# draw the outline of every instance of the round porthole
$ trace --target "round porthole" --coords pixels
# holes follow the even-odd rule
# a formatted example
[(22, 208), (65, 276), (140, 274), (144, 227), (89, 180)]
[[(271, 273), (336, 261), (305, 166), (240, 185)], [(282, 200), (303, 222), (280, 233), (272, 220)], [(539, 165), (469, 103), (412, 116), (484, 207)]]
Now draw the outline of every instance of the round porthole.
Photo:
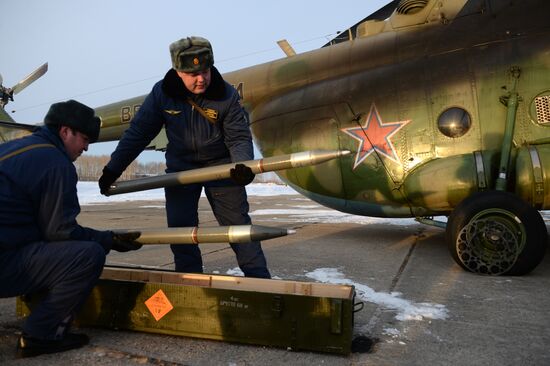
[(462, 136), (468, 132), (471, 126), (471, 118), (468, 112), (462, 108), (456, 107), (452, 107), (448, 109), (441, 113), (438, 119), (438, 128), (441, 133), (448, 137), (453, 138), (457, 138)]

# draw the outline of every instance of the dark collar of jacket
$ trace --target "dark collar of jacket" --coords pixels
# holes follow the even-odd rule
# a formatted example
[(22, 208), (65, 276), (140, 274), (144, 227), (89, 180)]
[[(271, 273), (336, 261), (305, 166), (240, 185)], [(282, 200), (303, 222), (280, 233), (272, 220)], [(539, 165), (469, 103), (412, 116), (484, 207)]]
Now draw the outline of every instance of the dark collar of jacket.
[(56, 146), (63, 154), (65, 156), (70, 160), (70, 159), (64, 144), (55, 128), (56, 127), (42, 126), (35, 132), (32, 134), (39, 137)]
[[(165, 93), (171, 97), (181, 99), (194, 98), (195, 94), (191, 93), (185, 86), (183, 82), (174, 69), (170, 69), (166, 74), (162, 82), (162, 88)], [(222, 100), (225, 95), (225, 82), (216, 68), (212, 66), (211, 69), (211, 82), (205, 93), (200, 96), (210, 100)]]

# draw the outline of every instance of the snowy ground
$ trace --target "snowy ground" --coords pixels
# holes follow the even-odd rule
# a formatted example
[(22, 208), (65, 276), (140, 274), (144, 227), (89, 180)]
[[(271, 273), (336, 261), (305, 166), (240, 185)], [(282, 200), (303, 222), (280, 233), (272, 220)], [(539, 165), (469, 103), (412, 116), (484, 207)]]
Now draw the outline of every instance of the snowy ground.
[[(396, 225), (409, 225), (417, 223), (413, 219), (409, 218), (401, 219), (394, 219), (390, 220), (383, 218), (360, 216), (345, 213), (322, 206), (302, 196), (290, 187), (285, 185), (266, 183), (254, 183), (246, 187), (248, 196), (269, 196), (296, 195), (295, 201), (298, 203), (290, 208), (286, 207), (281, 209), (265, 209), (255, 210), (250, 212), (251, 217), (267, 215), (273, 217), (280, 215), (287, 215), (297, 222), (308, 223), (352, 223), (359, 224), (388, 223)], [(134, 201), (164, 201), (164, 190), (160, 189), (124, 194), (107, 197), (100, 194), (98, 186), (96, 182), (79, 182), (77, 187), (79, 199), (81, 205), (99, 204)], [(202, 195), (204, 198), (204, 191)]]
[[(79, 200), (81, 205), (96, 204), (104, 204), (117, 202), (136, 201), (165, 201), (164, 189), (160, 188), (146, 191), (130, 193), (106, 197), (100, 194), (97, 182), (78, 182), (77, 188)], [(257, 183), (246, 186), (247, 194), (251, 196), (268, 196), (291, 195), (298, 195), (298, 193), (291, 188), (285, 185), (272, 184), (266, 183)], [(202, 195), (204, 198), (204, 191)]]

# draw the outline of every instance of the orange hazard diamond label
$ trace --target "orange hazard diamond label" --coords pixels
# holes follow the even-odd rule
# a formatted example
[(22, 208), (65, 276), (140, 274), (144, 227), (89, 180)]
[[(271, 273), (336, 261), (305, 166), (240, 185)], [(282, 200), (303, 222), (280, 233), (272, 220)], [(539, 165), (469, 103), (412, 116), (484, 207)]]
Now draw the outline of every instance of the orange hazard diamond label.
[(145, 303), (146, 306), (153, 316), (157, 322), (158, 321), (174, 308), (162, 290), (158, 290), (155, 294), (150, 297)]

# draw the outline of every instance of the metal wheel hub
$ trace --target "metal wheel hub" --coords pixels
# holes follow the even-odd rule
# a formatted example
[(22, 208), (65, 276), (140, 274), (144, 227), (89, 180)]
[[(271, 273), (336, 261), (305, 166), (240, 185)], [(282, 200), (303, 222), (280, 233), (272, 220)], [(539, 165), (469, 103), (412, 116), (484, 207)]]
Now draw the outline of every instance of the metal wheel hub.
[(491, 275), (497, 275), (505, 273), (511, 269), (515, 263), (524, 245), (524, 228), (520, 221), (514, 216), (492, 214), (484, 217), (483, 212), (475, 216), (460, 232), (457, 238), (456, 246), (458, 257), (463, 264), (472, 272)]

